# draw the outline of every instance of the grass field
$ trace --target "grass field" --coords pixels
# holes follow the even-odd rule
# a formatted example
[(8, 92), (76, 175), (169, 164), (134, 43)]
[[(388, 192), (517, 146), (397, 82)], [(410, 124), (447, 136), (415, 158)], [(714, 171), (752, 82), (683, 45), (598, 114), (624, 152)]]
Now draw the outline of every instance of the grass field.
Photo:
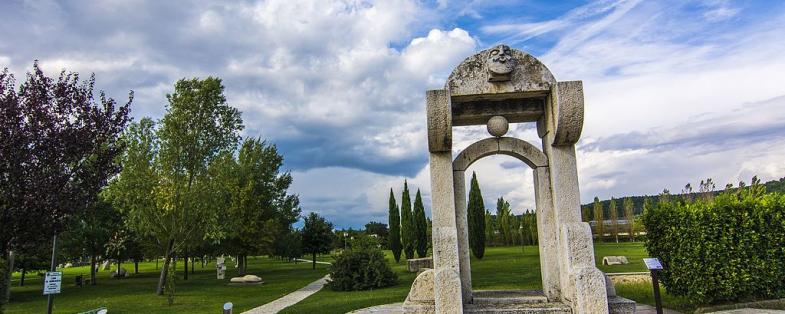
[[(228, 279), (234, 275), (233, 264), (227, 261), (227, 279), (217, 281), (214, 262), (202, 268), (197, 262), (196, 271), (187, 281), (182, 280), (182, 273), (177, 273), (175, 305), (167, 306), (167, 297), (154, 295), (159, 272), (155, 268), (155, 262), (140, 263), (140, 274), (124, 279), (115, 279), (109, 278), (110, 271), (103, 271), (98, 274), (97, 286), (74, 287), (75, 276), (79, 274), (89, 275), (89, 267), (79, 267), (64, 269), (62, 293), (55, 297), (55, 313), (75, 313), (104, 306), (108, 308), (110, 313), (220, 313), (222, 306), (225, 302), (233, 302), (236, 314), (271, 301), (298, 289), (323, 276), (328, 272), (326, 265), (317, 264), (317, 270), (312, 270), (310, 263), (290, 263), (264, 257), (249, 258), (248, 273), (258, 275), (264, 279), (265, 284), (248, 286), (228, 285)], [(46, 313), (46, 297), (42, 295), (42, 279), (34, 274), (28, 274), (24, 287), (13, 286), (10, 303), (6, 308), (6, 313)], [(133, 264), (124, 264), (123, 268), (133, 271)], [(18, 281), (13, 281), (13, 285), (18, 285)], [(178, 267), (182, 267), (182, 263), (178, 263)]]
[[(517, 247), (488, 247), (482, 261), (472, 257), (472, 281), (474, 289), (541, 289), (539, 254), (536, 246), (526, 246), (525, 248)], [(299, 303), (286, 309), (283, 313), (343, 313), (353, 310), (386, 303), (403, 302), (416, 275), (406, 272), (404, 261), (399, 263), (392, 262), (393, 269), (399, 276), (400, 282), (396, 286), (372, 291), (352, 292), (338, 292), (324, 289)], [(595, 256), (598, 268), (608, 273), (646, 271), (642, 258), (648, 256), (641, 243), (602, 243), (595, 245)], [(654, 304), (650, 285), (617, 286), (618, 294), (643, 303)], [(603, 256), (620, 255), (627, 256), (630, 263), (625, 265), (604, 266), (601, 262)], [(683, 300), (665, 294), (665, 305), (677, 309), (691, 308)], [(391, 253), (387, 251), (388, 260), (393, 261)]]
[[(236, 313), (264, 304), (298, 289), (328, 273), (327, 265), (317, 264), (317, 270), (311, 270), (311, 263), (295, 264), (262, 257), (249, 258), (249, 273), (258, 275), (265, 280), (266, 284), (253, 286), (228, 286), (228, 278), (234, 275), (231, 266), (227, 273), (227, 280), (215, 280), (214, 263), (202, 268), (197, 265), (195, 274), (187, 281), (182, 280), (182, 273), (178, 274), (175, 304), (169, 307), (165, 296), (155, 296), (154, 291), (158, 276), (154, 261), (140, 264), (140, 274), (124, 279), (110, 279), (108, 270), (100, 272), (97, 286), (74, 287), (74, 275), (89, 275), (87, 266), (64, 269), (63, 292), (55, 297), (55, 313), (73, 313), (105, 306), (115, 313), (216, 313), (225, 302), (233, 302)], [(541, 285), (539, 257), (536, 245), (524, 247), (488, 247), (483, 260), (472, 258), (472, 277), (474, 289), (539, 289)], [(416, 274), (406, 272), (404, 261), (394, 264), (391, 252), (385, 251), (388, 259), (399, 278), (399, 283), (392, 287), (370, 291), (338, 292), (325, 288), (300, 303), (286, 309), (283, 313), (344, 313), (352, 310), (381, 304), (401, 302), (405, 299)], [(595, 244), (595, 255), (598, 267), (607, 273), (646, 271), (642, 258), (647, 256), (642, 244), (638, 243)], [(13, 286), (11, 302), (6, 309), (6, 313), (45, 313), (46, 297), (41, 295), (42, 278), (30, 273), (24, 287)], [(616, 286), (618, 294), (651, 305), (653, 301), (650, 284)], [(629, 257), (630, 265), (601, 266), (602, 256), (621, 255)], [(682, 299), (673, 297), (663, 293), (666, 307), (683, 310), (694, 308)], [(332, 262), (333, 258), (327, 255), (317, 257), (321, 261)], [(124, 264), (125, 269), (133, 269), (133, 264)]]

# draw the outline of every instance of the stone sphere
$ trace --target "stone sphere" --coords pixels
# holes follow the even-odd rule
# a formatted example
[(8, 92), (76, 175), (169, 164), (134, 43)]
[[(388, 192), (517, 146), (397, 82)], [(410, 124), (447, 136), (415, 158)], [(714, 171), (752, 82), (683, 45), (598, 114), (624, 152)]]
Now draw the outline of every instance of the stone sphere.
[(487, 124), (487, 129), (490, 134), (496, 137), (501, 137), (505, 135), (508, 131), (509, 126), (507, 119), (502, 116), (495, 116), (490, 118)]

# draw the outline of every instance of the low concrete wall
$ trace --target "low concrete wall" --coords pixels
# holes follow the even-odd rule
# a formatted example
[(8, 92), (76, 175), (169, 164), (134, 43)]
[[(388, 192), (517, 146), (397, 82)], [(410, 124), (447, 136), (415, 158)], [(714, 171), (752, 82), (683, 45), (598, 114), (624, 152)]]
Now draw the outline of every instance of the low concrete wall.
[(410, 272), (415, 273), (420, 271), (421, 269), (426, 268), (432, 269), (433, 267), (433, 261), (432, 257), (426, 257), (428, 258), (408, 259), (407, 262), (407, 268), (408, 272)]
[(646, 282), (651, 283), (651, 277), (650, 273), (646, 272), (629, 272), (625, 273), (608, 273), (606, 274), (613, 283), (615, 285), (621, 284), (636, 283)]

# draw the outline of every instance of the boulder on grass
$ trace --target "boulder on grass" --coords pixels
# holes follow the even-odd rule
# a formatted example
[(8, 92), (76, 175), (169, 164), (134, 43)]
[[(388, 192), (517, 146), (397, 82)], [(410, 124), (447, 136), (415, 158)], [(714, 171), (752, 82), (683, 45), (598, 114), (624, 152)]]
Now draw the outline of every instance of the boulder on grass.
[(629, 263), (628, 259), (624, 256), (605, 256), (603, 259), (603, 265), (616, 265), (627, 264)]
[(261, 278), (255, 275), (244, 275), (246, 276), (238, 277), (234, 277), (230, 279), (230, 282), (233, 283), (254, 284), (263, 282)]

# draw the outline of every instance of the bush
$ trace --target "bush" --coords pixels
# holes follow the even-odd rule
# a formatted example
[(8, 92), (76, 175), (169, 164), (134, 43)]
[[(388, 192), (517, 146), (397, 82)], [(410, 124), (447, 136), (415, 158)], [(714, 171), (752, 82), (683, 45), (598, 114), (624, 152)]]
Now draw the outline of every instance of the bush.
[(330, 281), (327, 285), (332, 289), (338, 291), (343, 291), (366, 290), (385, 287), (395, 285), (398, 280), (397, 276), (392, 270), (385, 258), (383, 252), (369, 239), (358, 239), (352, 244), (352, 248), (344, 251), (337, 256), (331, 268)]
[(660, 277), (669, 293), (688, 297), (691, 302), (702, 304), (730, 301), (785, 297), (785, 195), (773, 193), (764, 195), (764, 190), (756, 181), (752, 186), (738, 189), (729, 188), (712, 200), (705, 199), (694, 201), (661, 201), (657, 208), (644, 212), (643, 222), (647, 230), (646, 247), (650, 255), (661, 260), (665, 268)]

